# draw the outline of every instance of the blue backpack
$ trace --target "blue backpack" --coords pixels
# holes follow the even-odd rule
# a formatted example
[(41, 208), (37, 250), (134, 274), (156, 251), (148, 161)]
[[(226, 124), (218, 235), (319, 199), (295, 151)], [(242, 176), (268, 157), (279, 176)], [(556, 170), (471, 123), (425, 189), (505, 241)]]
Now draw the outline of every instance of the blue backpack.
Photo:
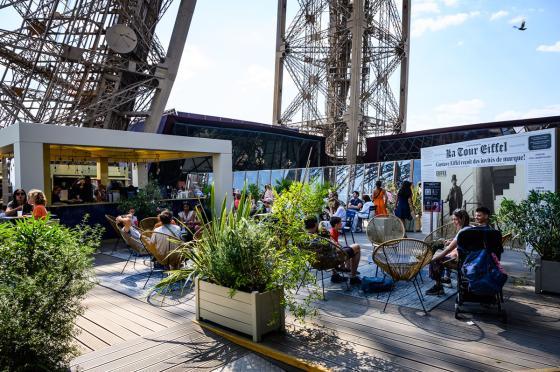
[(493, 295), (500, 292), (508, 277), (498, 265), (495, 260), (492, 254), (485, 249), (484, 249), (470, 253), (465, 260), (461, 268), (463, 276), (467, 279), (469, 291), (478, 295)]
[(362, 279), (361, 288), (364, 293), (373, 293), (389, 291), (394, 284), (393, 280), (389, 277), (382, 278), (380, 277), (371, 277), (363, 276)]

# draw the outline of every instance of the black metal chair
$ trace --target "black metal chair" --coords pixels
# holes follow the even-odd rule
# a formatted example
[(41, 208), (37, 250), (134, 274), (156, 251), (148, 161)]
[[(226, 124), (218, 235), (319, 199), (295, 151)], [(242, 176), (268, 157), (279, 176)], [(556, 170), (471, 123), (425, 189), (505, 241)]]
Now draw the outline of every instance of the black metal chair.
[(497, 309), (496, 315), (500, 316), (503, 322), (507, 322), (507, 313), (502, 307), (502, 303), (504, 302), (502, 290), (494, 294), (488, 295), (482, 295), (474, 293), (469, 290), (469, 284), (462, 274), (462, 267), (465, 260), (470, 253), (485, 250), (496, 255), (499, 261), (503, 252), (502, 235), (500, 231), (487, 227), (473, 227), (459, 233), (457, 238), (458, 248), (458, 255), (457, 270), (458, 274), (457, 287), (458, 291), (455, 306), (455, 315), (456, 319), (460, 319), (459, 314), (467, 312), (463, 308), (463, 303), (476, 303), (486, 305), (495, 305)]
[(350, 232), (352, 238), (352, 242), (355, 243), (355, 241), (352, 229), (354, 218), (357, 212), (353, 210), (346, 210), (346, 215), (342, 229), (342, 233), (344, 237), (346, 245), (347, 246), (349, 246), (346, 234), (346, 232)]

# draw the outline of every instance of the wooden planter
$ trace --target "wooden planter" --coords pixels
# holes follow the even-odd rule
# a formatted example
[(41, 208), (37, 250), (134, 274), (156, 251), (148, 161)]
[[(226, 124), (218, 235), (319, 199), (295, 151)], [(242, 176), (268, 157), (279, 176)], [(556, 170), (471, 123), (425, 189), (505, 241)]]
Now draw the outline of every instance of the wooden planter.
[(260, 342), (264, 334), (276, 330), (284, 330), (285, 313), (281, 303), (283, 291), (278, 290), (262, 293), (254, 292), (250, 293), (238, 291), (231, 297), (229, 288), (213, 284), (196, 278), (195, 282), (196, 308), (196, 320), (207, 320), (252, 336), (254, 342)]
[(535, 293), (548, 292), (560, 294), (560, 262), (551, 261), (543, 260), (539, 258), (537, 261), (535, 269)]

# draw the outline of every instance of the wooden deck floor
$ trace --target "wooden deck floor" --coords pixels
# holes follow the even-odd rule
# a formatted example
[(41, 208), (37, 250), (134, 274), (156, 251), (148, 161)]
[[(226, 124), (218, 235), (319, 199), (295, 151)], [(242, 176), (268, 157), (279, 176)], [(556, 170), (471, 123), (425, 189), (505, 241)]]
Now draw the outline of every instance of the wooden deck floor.
[[(353, 297), (337, 293), (328, 293), (328, 301), (318, 302), (319, 315), (304, 326), (287, 318), (288, 332), (284, 335), (277, 334), (266, 337), (264, 343), (269, 346), (322, 364), (335, 370), (442, 370), (459, 371), (518, 370), (560, 367), (560, 296), (536, 295), (532, 287), (516, 286), (508, 283), (505, 289), (506, 305), (510, 318), (508, 324), (503, 324), (493, 317), (478, 315), (462, 321), (455, 320), (453, 313), (453, 297), (426, 315), (414, 309), (389, 305), (386, 312), (382, 313), (383, 304), (372, 299)], [(159, 307), (122, 294), (117, 286), (110, 288), (96, 286), (87, 299), (88, 310), (76, 323), (83, 330), (78, 339), (84, 353), (74, 361), (73, 368), (83, 370), (182, 370), (218, 368), (247, 355), (247, 351), (220, 338), (206, 333), (192, 322), (194, 315), (193, 300), (173, 306)], [(123, 260), (98, 254), (96, 271), (104, 274), (122, 270)]]

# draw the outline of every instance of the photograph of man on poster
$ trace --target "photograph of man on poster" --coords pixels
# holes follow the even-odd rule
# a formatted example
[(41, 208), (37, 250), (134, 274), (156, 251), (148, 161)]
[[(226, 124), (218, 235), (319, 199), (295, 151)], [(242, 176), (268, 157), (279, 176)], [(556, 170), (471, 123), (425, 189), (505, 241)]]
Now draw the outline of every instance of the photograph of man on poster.
[(445, 201), (448, 202), (449, 208), (449, 215), (452, 215), (455, 210), (462, 208), (463, 200), (463, 194), (460, 186), (457, 185), (457, 177), (454, 173), (451, 178), (452, 187), (451, 188)]

